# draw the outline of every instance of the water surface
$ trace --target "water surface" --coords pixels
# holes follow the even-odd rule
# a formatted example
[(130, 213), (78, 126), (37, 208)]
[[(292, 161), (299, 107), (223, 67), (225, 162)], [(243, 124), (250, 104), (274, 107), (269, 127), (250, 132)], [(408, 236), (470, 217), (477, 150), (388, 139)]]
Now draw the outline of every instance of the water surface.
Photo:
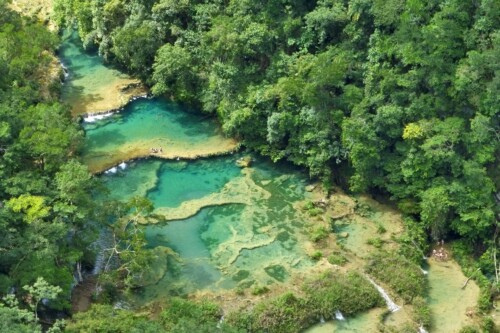
[[(236, 142), (223, 136), (216, 122), (198, 113), (183, 109), (178, 105), (163, 99), (155, 99), (141, 98), (130, 103), (120, 112), (103, 119), (84, 123), (86, 138), (83, 153), (83, 159), (92, 172), (101, 172), (124, 161), (147, 156), (158, 156), (169, 159), (191, 159), (201, 156), (210, 156), (230, 152), (236, 148)], [(158, 150), (154, 153), (152, 149)]]
[(146, 92), (139, 80), (133, 79), (117, 70), (107, 66), (103, 65), (102, 60), (95, 52), (85, 52), (79, 39), (78, 34), (74, 31), (69, 30), (64, 32), (63, 37), (63, 42), (59, 50), (59, 55), (68, 75), (66, 83), (63, 87), (62, 92), (62, 99), (71, 105), (73, 114), (98, 113), (120, 108), (129, 102), (130, 99), (135, 96), (144, 95)]

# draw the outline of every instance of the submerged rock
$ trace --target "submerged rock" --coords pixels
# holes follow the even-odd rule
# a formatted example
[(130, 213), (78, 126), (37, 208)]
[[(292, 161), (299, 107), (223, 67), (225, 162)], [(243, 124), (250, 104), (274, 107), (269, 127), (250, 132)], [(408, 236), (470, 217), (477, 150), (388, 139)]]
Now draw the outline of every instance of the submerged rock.
[(250, 167), (252, 160), (251, 156), (244, 156), (236, 161), (236, 163), (239, 167), (244, 168)]
[(305, 191), (310, 192), (312, 192), (316, 187), (316, 185), (308, 185), (306, 186), (305, 187)]

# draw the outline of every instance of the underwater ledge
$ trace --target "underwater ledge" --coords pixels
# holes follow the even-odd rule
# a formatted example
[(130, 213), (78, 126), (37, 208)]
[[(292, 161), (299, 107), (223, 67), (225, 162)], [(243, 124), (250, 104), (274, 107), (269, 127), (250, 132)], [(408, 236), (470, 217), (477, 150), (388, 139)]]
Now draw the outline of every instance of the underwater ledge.
[[(190, 149), (193, 151), (183, 151), (182, 147), (175, 150), (166, 150), (161, 153), (155, 153), (151, 152), (151, 143), (145, 143), (139, 144), (128, 151), (124, 152), (117, 152), (113, 155), (105, 154), (83, 157), (82, 162), (88, 166), (90, 172), (95, 175), (101, 174), (123, 163), (138, 160), (153, 158), (165, 160), (178, 161), (184, 160), (189, 161), (229, 155), (237, 152), (241, 149), (242, 144), (233, 139), (228, 138), (215, 147), (209, 148)], [(92, 159), (97, 160), (99, 161), (92, 161)]]

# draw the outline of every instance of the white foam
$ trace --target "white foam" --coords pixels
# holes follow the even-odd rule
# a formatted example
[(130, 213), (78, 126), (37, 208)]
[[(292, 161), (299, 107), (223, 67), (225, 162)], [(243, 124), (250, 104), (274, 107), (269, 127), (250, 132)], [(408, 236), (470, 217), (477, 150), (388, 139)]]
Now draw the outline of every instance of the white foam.
[(123, 162), (118, 165), (120, 169), (124, 170), (125, 168), (126, 170), (127, 164), (124, 162)]
[(107, 112), (109, 113), (105, 113), (99, 114), (89, 115), (83, 118), (83, 121), (88, 123), (92, 123), (109, 117), (113, 115), (115, 113), (111, 112)]
[(418, 332), (421, 333), (428, 333), (427, 329), (426, 331), (425, 329), (422, 325), (418, 328)]
[(336, 310), (335, 313), (335, 319), (340, 321), (344, 321), (345, 319), (345, 318), (341, 312), (340, 310)]
[(388, 308), (391, 312), (395, 312), (399, 310), (400, 308), (390, 297), (386, 291), (383, 288), (376, 284), (374, 280), (373, 280), (369, 277), (366, 278), (372, 283), (379, 293), (383, 298), (386, 302)]
[(106, 174), (114, 174), (118, 171), (117, 167), (113, 167), (109, 169), (104, 172)]

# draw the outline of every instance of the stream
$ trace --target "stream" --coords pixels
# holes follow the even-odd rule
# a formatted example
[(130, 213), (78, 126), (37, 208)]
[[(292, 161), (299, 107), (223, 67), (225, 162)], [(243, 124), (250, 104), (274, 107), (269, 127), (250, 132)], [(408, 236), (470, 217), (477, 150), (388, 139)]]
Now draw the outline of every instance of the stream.
[[(285, 285), (294, 274), (306, 272), (317, 264), (310, 259), (310, 243), (305, 231), (307, 223), (297, 204), (312, 195), (304, 189), (309, 185), (307, 174), (287, 163), (274, 164), (262, 157), (235, 152), (238, 143), (223, 136), (217, 123), (192, 110), (160, 98), (146, 98), (137, 81), (113, 69), (104, 66), (98, 56), (84, 52), (75, 34), (66, 33), (60, 52), (61, 61), (68, 69), (68, 80), (63, 89), (63, 99), (73, 106), (73, 115), (95, 114), (84, 118), (82, 125), (87, 135), (82, 158), (92, 172), (99, 174), (113, 199), (126, 200), (134, 196), (145, 196), (154, 203), (155, 212), (165, 216), (169, 223), (144, 226), (149, 248), (154, 249), (160, 258), (152, 271), (150, 280), (140, 293), (133, 296), (136, 306), (166, 297), (204, 291), (212, 292), (269, 285)], [(433, 314), (433, 327), (430, 332), (455, 332), (468, 321), (465, 311), (475, 305), (479, 292), (477, 287), (472, 281), (465, 290), (459, 289), (465, 278), (454, 261), (443, 263), (431, 260), (428, 268), (429, 290), (428, 300)], [(336, 314), (337, 320), (321, 323), (306, 332), (376, 332), (382, 309), (374, 309), (353, 318), (343, 318), (341, 313)], [(372, 235), (375, 225), (367, 227), (352, 222), (347, 230), (350, 235), (345, 245), (348, 249), (363, 249), (360, 257), (367, 255), (366, 239)], [(386, 323), (404, 315), (405, 308), (403, 304), (401, 310), (386, 317)], [(250, 167), (241, 167), (236, 164), (242, 159), (251, 159)], [(173, 255), (164, 248), (172, 248), (179, 256)], [(113, 113), (101, 114), (111, 110), (121, 110)]]

